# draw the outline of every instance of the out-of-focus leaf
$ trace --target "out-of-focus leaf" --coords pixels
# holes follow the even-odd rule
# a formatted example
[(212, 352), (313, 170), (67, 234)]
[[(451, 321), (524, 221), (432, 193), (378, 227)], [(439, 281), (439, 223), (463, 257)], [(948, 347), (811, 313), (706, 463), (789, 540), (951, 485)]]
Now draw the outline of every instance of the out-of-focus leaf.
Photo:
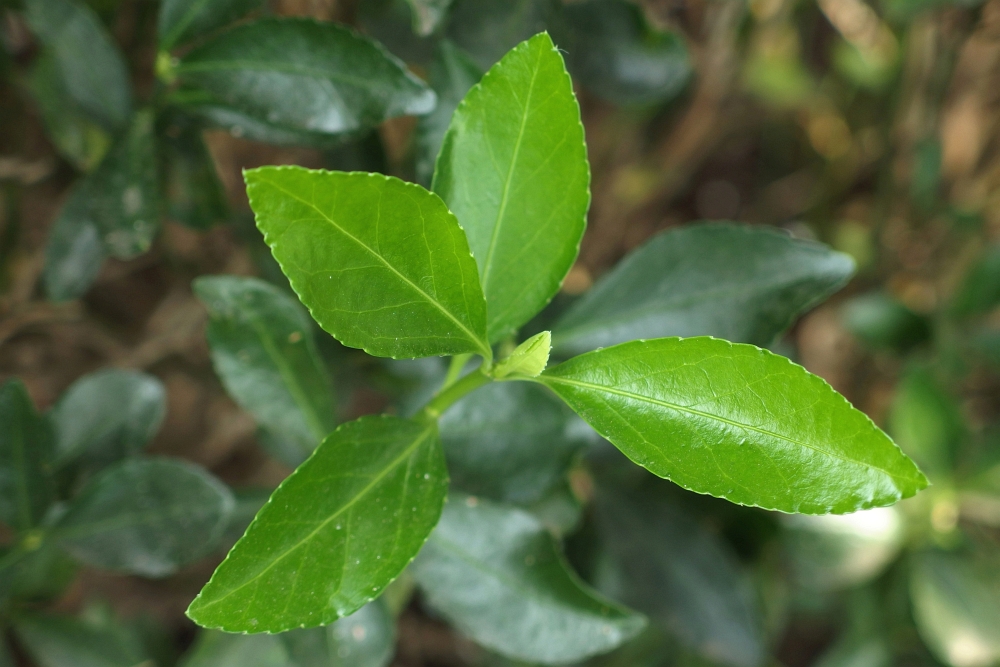
[(6, 640), (4, 639), (0, 639), (0, 667), (17, 667)]
[(911, 21), (920, 13), (951, 6), (970, 8), (982, 5), (985, 0), (882, 0), (881, 4), (886, 14), (891, 20), (902, 23)]
[(282, 634), (281, 637), (296, 667), (326, 667), (334, 665), (348, 665), (352, 667), (385, 667), (392, 660), (395, 646), (395, 621), (381, 600), (374, 600), (353, 614), (324, 627), (294, 630)]
[(619, 489), (600, 490), (597, 503), (600, 532), (610, 560), (598, 577), (598, 586), (606, 594), (647, 614), (653, 622), (675, 634), (687, 645), (711, 661), (737, 667), (757, 667), (765, 657), (762, 621), (750, 582), (728, 547), (699, 523), (662, 499), (644, 498), (639, 502)]
[(986, 667), (1000, 660), (1000, 588), (1000, 570), (996, 562), (986, 563), (957, 555), (938, 552), (928, 552), (918, 556), (914, 561), (910, 576), (910, 589), (916, 622), (922, 638), (939, 660), (953, 667)]
[(826, 515), (820, 516), (792, 515), (784, 517), (785, 533), (785, 545), (790, 557), (796, 580), (805, 588), (823, 590), (845, 588), (861, 584), (879, 575), (898, 554), (904, 538), (903, 524), (898, 512), (893, 508), (878, 508), (846, 515)]
[(144, 662), (148, 657), (140, 641), (122, 626), (97, 626), (71, 617), (43, 616), (26, 616), (15, 619), (14, 630), (19, 641), (40, 667), (136, 667)]
[(845, 303), (842, 311), (844, 323), (847, 329), (865, 343), (877, 348), (885, 348), (903, 352), (929, 339), (931, 334), (930, 324), (926, 318), (912, 311), (893, 297), (881, 292), (874, 292), (853, 298)]
[(292, 660), (280, 635), (259, 635), (249, 636), (208, 630), (200, 633), (195, 644), (181, 662), (179, 667), (303, 667)]
[(454, 0), (446, 26), (446, 36), (469, 54), (482, 70), (488, 69), (516, 45), (538, 33), (558, 25), (560, 6), (559, 0)]
[(238, 19), (262, 5), (262, 0), (211, 0), (207, 2), (200, 0), (164, 0), (160, 6), (157, 29), (160, 50), (169, 50), (175, 46), (224, 26)]
[(109, 468), (86, 485), (53, 529), (53, 538), (74, 557), (91, 566), (155, 577), (164, 576), (214, 549), (227, 525), (234, 501), (228, 488), (204, 470), (191, 464), (164, 459), (126, 460)]
[[(926, 211), (930, 210), (937, 201), (941, 177), (942, 147), (940, 142), (935, 139), (930, 139), (920, 143), (916, 148), (911, 169), (910, 186), (910, 198), (919, 209)], [(1000, 291), (996, 296), (1000, 299)]]
[(180, 114), (174, 114), (159, 134), (160, 169), (163, 181), (163, 191), (166, 202), (166, 212), (169, 218), (197, 230), (207, 229), (216, 223), (228, 218), (229, 210), (224, 189), (216, 171), (214, 163), (201, 136), (200, 129)]
[(583, 513), (583, 507), (580, 500), (576, 496), (569, 484), (569, 480), (563, 480), (551, 489), (545, 495), (525, 508), (530, 512), (555, 535), (562, 536), (572, 533), (580, 523)]
[(126, 63), (96, 14), (86, 3), (69, 0), (26, 0), (25, 5), (28, 23), (45, 47), (49, 49), (57, 64), (57, 68), (70, 96), (80, 107), (109, 130), (122, 130), (128, 124), (132, 106), (131, 89)]
[(989, 248), (977, 262), (972, 266), (954, 297), (952, 308), (954, 313), (959, 316), (964, 317), (985, 313), (995, 307), (1000, 301), (1000, 244)]
[(559, 354), (570, 355), (639, 338), (710, 335), (732, 341), (768, 345), (801, 314), (842, 287), (853, 273), (854, 263), (848, 256), (813, 242), (798, 240), (772, 229), (724, 224), (709, 224), (689, 227), (659, 235), (634, 251), (569, 309), (553, 327), (553, 348)]
[(194, 284), (194, 289), (211, 314), (208, 336), (214, 366), (231, 396), (276, 438), (291, 445), (283, 460), (291, 466), (299, 465), (336, 426), (334, 402), (330, 378), (316, 349), (312, 324), (301, 306), (284, 291), (259, 279), (233, 276), (200, 277)]
[(529, 504), (537, 501), (564, 476), (574, 454), (592, 441), (593, 433), (587, 426), (549, 392), (538, 385), (521, 382), (494, 382), (463, 398), (443, 415), (440, 422), (441, 436), (453, 485), (464, 491), (516, 504)]
[(12, 598), (32, 600), (55, 598), (70, 584), (76, 572), (76, 563), (50, 541), (42, 540), (35, 549), (29, 549), (22, 544), (5, 550), (0, 555), (0, 601)]
[(875, 91), (883, 91), (893, 80), (898, 70), (896, 53), (884, 54), (874, 49), (867, 49), (863, 51), (853, 44), (843, 39), (838, 39), (833, 48), (832, 60), (834, 66), (840, 74), (856, 85)]
[(81, 377), (62, 395), (50, 414), (56, 433), (56, 459), (61, 466), (83, 456), (105, 463), (137, 453), (158, 431), (166, 412), (166, 396), (164, 387), (157, 378), (141, 372), (117, 369), (106, 369)]
[(429, 83), (437, 95), (437, 104), (431, 112), (418, 118), (416, 134), (416, 179), (423, 184), (430, 184), (434, 171), (436, 160), (446, 132), (456, 109), (469, 90), (481, 79), (483, 72), (468, 55), (450, 41), (446, 39), (441, 41), (429, 70)]
[(227, 105), (249, 116), (290, 130), (336, 134), (351, 132), (374, 126), (393, 116), (427, 113), (434, 107), (435, 95), (424, 83), (408, 72), (403, 64), (376, 43), (338, 25), (297, 18), (272, 18), (237, 26), (186, 55), (175, 70), (181, 80), (205, 89)]
[(899, 381), (889, 415), (889, 430), (900, 447), (931, 475), (944, 475), (951, 471), (956, 451), (967, 434), (966, 425), (959, 406), (954, 398), (945, 392), (931, 373), (925, 368), (913, 368)]
[(88, 178), (76, 184), (65, 203), (50, 232), (46, 249), (43, 280), (48, 298), (57, 302), (71, 300), (82, 295), (90, 288), (106, 258), (106, 253), (100, 232), (91, 215), (91, 196)]
[(38, 524), (54, 499), (53, 468), (54, 440), (51, 424), (44, 416), (37, 413), (24, 385), (20, 380), (12, 379), (0, 386), (0, 521), (17, 530), (29, 530)]
[[(281, 484), (187, 611), (189, 617), (204, 626), (242, 632), (281, 632), (295, 628), (325, 625), (351, 614), (376, 597), (412, 560), (437, 522), (447, 490), (447, 471), (435, 425), (385, 416), (370, 416), (340, 426), (320, 446), (309, 459)], [(268, 596), (257, 595), (260, 590), (269, 590)]]
[(558, 36), (559, 46), (567, 52), (567, 64), (575, 79), (601, 97), (618, 104), (636, 104), (660, 102), (674, 98), (683, 88), (691, 75), (691, 67), (687, 50), (679, 34), (658, 32), (648, 25), (638, 5), (622, 0), (588, 0), (565, 5), (563, 13), (563, 30)]
[(880, 637), (870, 637), (864, 638), (848, 637), (843, 640), (837, 642), (814, 663), (815, 667), (890, 667), (894, 664), (891, 647), (885, 639)]
[(569, 568), (545, 527), (527, 512), (476, 498), (452, 493), (439, 524), (411, 569), (429, 604), (463, 632), (487, 648), (514, 659), (547, 664), (574, 662), (612, 649), (638, 634), (646, 625), (644, 617), (603, 598), (586, 586)]
[(453, 0), (407, 0), (413, 12), (414, 31), (423, 36), (430, 35), (444, 19)]

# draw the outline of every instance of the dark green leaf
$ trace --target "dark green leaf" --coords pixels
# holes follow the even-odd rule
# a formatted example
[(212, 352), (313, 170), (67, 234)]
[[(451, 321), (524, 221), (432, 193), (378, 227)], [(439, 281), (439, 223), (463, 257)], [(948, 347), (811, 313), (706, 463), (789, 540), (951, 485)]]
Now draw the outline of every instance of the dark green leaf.
[(844, 513), (895, 503), (927, 486), (927, 479), (887, 436), (824, 381), (789, 360), (753, 346), (701, 337), (685, 339), (673, 338), (631, 342), (581, 355), (545, 372), (538, 378), (563, 398), (582, 417), (637, 464), (690, 490), (725, 498), (735, 503), (804, 514)]
[(338, 25), (297, 18), (275, 18), (261, 20), (235, 27), (185, 56), (176, 70), (181, 80), (205, 89), (224, 103), (252, 117), (292, 130), (336, 134), (351, 132), (374, 126), (393, 116), (428, 113), (436, 103), (434, 93), (378, 44)]
[(369, 603), (350, 616), (341, 619), (325, 627), (294, 630), (280, 635), (297, 667), (327, 667), (333, 665), (349, 665), (353, 667), (385, 667), (392, 660), (395, 646), (395, 621), (380, 599)]
[(126, 460), (108, 469), (87, 484), (53, 529), (54, 539), (73, 556), (91, 566), (155, 577), (166, 575), (214, 549), (227, 525), (234, 501), (228, 488), (204, 470), (189, 463), (165, 459)]
[(0, 386), (0, 470), (0, 521), (17, 530), (26, 530), (38, 525), (54, 498), (54, 487), (51, 475), (54, 441), (51, 424), (44, 416), (38, 414), (21, 380), (11, 379)]
[(536, 663), (554, 664), (574, 662), (612, 649), (639, 633), (646, 625), (644, 617), (603, 598), (584, 584), (569, 568), (547, 530), (528, 512), (453, 493), (439, 524), (412, 569), (431, 606), (478, 643), (505, 656)]
[(480, 389), (462, 399), (443, 415), (440, 422), (441, 436), (453, 483), (457, 488), (503, 501), (524, 504), (536, 502), (564, 476), (574, 455), (591, 441), (592, 431), (546, 390), (536, 385), (520, 382), (495, 382)]
[(0, 639), (0, 667), (17, 667), (16, 663), (11, 653), (6, 640), (4, 639)]
[(970, 316), (987, 312), (1000, 303), (1000, 246), (993, 246), (987, 250), (979, 260), (972, 266), (955, 296), (952, 307), (954, 312), (960, 316)]
[(47, 296), (57, 302), (71, 300), (82, 295), (90, 288), (106, 258), (106, 254), (99, 230), (91, 214), (91, 188), (89, 179), (83, 179), (73, 188), (50, 232), (46, 250), (43, 279)]
[(265, 167), (245, 172), (248, 193), (260, 230), (297, 294), (320, 325), (348, 347), (359, 347), (376, 356), (413, 357), (475, 352), (490, 358), (491, 352), (485, 340), (486, 309), (474, 261), (459, 223), (439, 198), (419, 186), (377, 174), (312, 171), (296, 167)]
[(967, 430), (961, 410), (955, 398), (945, 392), (933, 375), (927, 369), (915, 368), (905, 374), (897, 386), (889, 416), (889, 430), (902, 449), (934, 477), (949, 474), (953, 466), (956, 452), (967, 436)]
[(447, 489), (447, 472), (435, 425), (385, 416), (364, 418), (342, 425), (330, 435), (304, 464), (282, 483), (188, 610), (188, 615), (200, 625), (236, 632), (282, 632), (293, 628), (322, 626), (353, 613), (380, 594), (417, 553), (438, 520)]
[(229, 393), (260, 425), (291, 446), (287, 462), (293, 466), (300, 464), (336, 426), (334, 402), (330, 378), (316, 349), (311, 322), (301, 306), (280, 289), (259, 279), (230, 276), (201, 277), (193, 283), (196, 293), (209, 310), (208, 336), (214, 366)]
[(24, 541), (19, 545), (6, 550), (0, 556), (0, 599), (5, 601), (10, 598), (32, 600), (44, 600), (56, 597), (71, 583), (76, 573), (76, 563), (50, 541), (42, 539), (33, 550), (27, 547)]
[(453, 0), (407, 0), (413, 12), (414, 31), (423, 36), (430, 35), (444, 19)]
[(472, 55), (481, 69), (486, 70), (502, 58), (508, 51), (523, 41), (552, 26), (557, 19), (560, 9), (559, 0), (454, 0), (447, 24), (446, 35), (464, 50)]
[(626, 258), (567, 311), (553, 327), (553, 346), (558, 353), (570, 355), (639, 338), (710, 335), (734, 341), (767, 346), (803, 312), (839, 289), (853, 273), (854, 263), (848, 256), (815, 243), (798, 240), (772, 229), (720, 224), (692, 226), (656, 236)]
[(167, 215), (172, 219), (194, 229), (203, 230), (229, 217), (229, 209), (224, 188), (218, 177), (214, 163), (201, 136), (200, 129), (180, 114), (174, 114), (160, 135), (159, 144), (164, 197), (167, 205)]
[(698, 522), (662, 498), (644, 497), (640, 500), (629, 496), (620, 489), (601, 489), (597, 506), (602, 541), (609, 553), (610, 562), (598, 580), (598, 585), (606, 594), (647, 614), (651, 620), (678, 636), (685, 644), (713, 662), (738, 667), (757, 667), (765, 657), (762, 621), (751, 583), (728, 546)]
[(639, 6), (623, 0), (587, 0), (566, 5), (563, 12), (564, 31), (560, 33), (559, 44), (567, 53), (568, 66), (575, 79), (600, 96), (617, 104), (651, 103), (669, 100), (681, 91), (690, 77), (691, 67), (687, 50), (679, 35), (657, 31), (648, 25)]
[(64, 393), (50, 414), (56, 433), (56, 456), (58, 464), (64, 464), (85, 455), (103, 462), (108, 462), (137, 453), (158, 431), (166, 412), (166, 396), (164, 387), (157, 378), (141, 372), (117, 369), (106, 369), (81, 377)]
[(433, 188), (453, 211), (467, 234), (488, 306), (488, 338), (493, 343), (511, 334), (530, 319), (553, 297), (577, 256), (589, 204), (589, 169), (579, 109), (562, 58), (549, 36), (543, 32), (513, 49), (473, 87), (456, 111), (445, 137), (434, 175)]
[(14, 624), (14, 630), (19, 641), (40, 667), (136, 667), (148, 659), (140, 642), (123, 628), (97, 626), (69, 617), (43, 616), (19, 617)]
[(844, 323), (848, 330), (868, 345), (877, 348), (886, 348), (903, 352), (929, 339), (932, 333), (929, 321), (924, 317), (912, 311), (893, 297), (881, 292), (872, 292), (854, 298), (845, 303), (843, 311)]
[(71, 0), (26, 0), (26, 13), (29, 24), (42, 43), (50, 50), (70, 96), (91, 116), (110, 130), (121, 130), (127, 125), (131, 114), (131, 90), (126, 63), (92, 9), (84, 3)]
[(262, 0), (175, 0), (164, 0), (160, 6), (158, 25), (159, 49), (168, 50), (175, 46), (224, 26), (238, 19), (262, 5)]
[(281, 637), (272, 635), (261, 635), (249, 636), (212, 631), (203, 631), (199, 635), (195, 645), (180, 663), (180, 667), (303, 667), (292, 661)]

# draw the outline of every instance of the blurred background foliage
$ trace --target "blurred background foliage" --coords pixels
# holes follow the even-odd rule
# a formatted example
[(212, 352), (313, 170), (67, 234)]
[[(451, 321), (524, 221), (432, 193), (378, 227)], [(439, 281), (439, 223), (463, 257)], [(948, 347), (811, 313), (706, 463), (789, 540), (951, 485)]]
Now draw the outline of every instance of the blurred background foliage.
[[(586, 579), (654, 620), (646, 634), (593, 664), (605, 666), (674, 665), (880, 667), (897, 664), (978, 667), (1000, 664), (1000, 105), (1000, 0), (401, 0), (280, 0), (230, 3), (218, 26), (246, 13), (303, 16), (348, 24), (379, 41), (437, 91), (438, 106), (423, 117), (398, 117), (336, 137), (306, 132), (213, 103), (174, 82), (189, 26), (171, 25), (153, 0), (1, 0), (0, 25), (0, 379), (19, 377), (38, 408), (50, 409), (78, 377), (108, 366), (154, 374), (166, 400), (146, 450), (196, 461), (236, 489), (237, 528), (299, 458), (231, 400), (212, 370), (204, 329), (208, 315), (190, 287), (193, 278), (212, 273), (260, 276), (284, 289), (283, 279), (249, 221), (240, 169), (265, 164), (375, 170), (426, 183), (452, 110), (485, 70), (518, 41), (547, 28), (563, 50), (580, 96), (593, 173), (593, 204), (581, 254), (552, 310), (566, 306), (625, 254), (657, 232), (707, 218), (778, 226), (799, 237), (821, 240), (852, 256), (860, 268), (847, 289), (808, 315), (773, 347), (826, 379), (887, 430), (930, 476), (933, 487), (898, 506), (840, 517), (782, 516), (688, 494), (627, 465), (598, 442), (574, 460), (560, 491), (533, 502), (555, 532), (568, 534), (567, 554)], [(308, 662), (308, 639), (240, 638), (197, 632), (181, 613), (217, 561), (198, 562), (163, 580), (77, 569), (56, 553), (36, 581), (24, 573), (3, 584), (4, 624), (14, 612), (14, 655), (0, 655), (0, 664), (127, 666), (186, 665), (385, 664), (385, 651), (355, 655), (344, 625), (323, 636), (337, 662)], [(316, 336), (316, 356), (328, 367), (341, 417), (351, 417), (419, 398), (443, 372), (435, 360), (385, 363), (340, 347), (327, 336)], [(508, 665), (454, 634), (396, 589), (385, 608), (398, 615), (397, 665)], [(110, 191), (154, 193), (135, 202), (127, 236), (63, 223)], [(370, 621), (384, 643), (393, 641), (378, 617)]]

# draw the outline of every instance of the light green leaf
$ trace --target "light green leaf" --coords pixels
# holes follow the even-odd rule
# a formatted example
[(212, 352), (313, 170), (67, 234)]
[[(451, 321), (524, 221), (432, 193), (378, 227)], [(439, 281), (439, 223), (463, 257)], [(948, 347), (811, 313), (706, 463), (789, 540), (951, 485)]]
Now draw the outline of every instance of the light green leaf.
[(381, 600), (374, 600), (351, 615), (324, 627), (294, 630), (282, 634), (281, 637), (297, 667), (327, 667), (333, 665), (349, 665), (353, 667), (385, 667), (393, 658), (395, 646), (395, 621)]
[(166, 396), (164, 387), (157, 378), (141, 372), (117, 369), (105, 369), (79, 378), (62, 396), (50, 414), (56, 433), (56, 460), (62, 466), (84, 455), (105, 463), (137, 453), (158, 431), (166, 412)]
[(461, 227), (440, 199), (419, 186), (377, 174), (312, 171), (296, 167), (265, 167), (245, 172), (248, 193), (260, 230), (297, 294), (320, 325), (348, 347), (358, 347), (375, 356), (416, 357), (475, 352), (491, 358), (491, 351), (485, 339), (486, 309), (474, 262)]
[(136, 667), (144, 662), (148, 657), (140, 642), (123, 627), (102, 627), (70, 617), (44, 616), (23, 616), (16, 619), (13, 629), (19, 641), (40, 667)]
[(85, 179), (74, 186), (53, 225), (46, 248), (43, 280), (48, 298), (57, 302), (71, 300), (82, 295), (90, 288), (106, 258), (106, 253), (99, 230), (90, 213), (91, 199), (89, 179)]
[(302, 667), (291, 659), (281, 637), (273, 635), (261, 635), (249, 636), (211, 631), (201, 631), (194, 646), (180, 663), (181, 667)]
[(215, 165), (201, 136), (200, 128), (185, 115), (177, 113), (172, 115), (159, 135), (159, 149), (166, 213), (169, 218), (194, 229), (205, 230), (229, 217), (229, 209), (225, 191), (216, 171)]
[(125, 460), (108, 469), (85, 486), (53, 529), (53, 538), (75, 558), (91, 566), (154, 577), (164, 576), (213, 550), (227, 525), (234, 501), (228, 488), (204, 470), (186, 462), (164, 459)]
[(505, 656), (534, 663), (553, 664), (573, 662), (611, 650), (639, 633), (647, 624), (642, 616), (603, 598), (583, 583), (569, 568), (547, 530), (529, 513), (473, 497), (452, 494), (439, 524), (411, 570), (426, 595), (428, 604), (478, 643)]
[(551, 348), (551, 335), (549, 331), (543, 331), (529, 338), (519, 345), (511, 354), (496, 365), (492, 373), (493, 377), (499, 379), (520, 377), (525, 378), (536, 377), (544, 370), (548, 362)]
[(0, 521), (17, 530), (27, 530), (38, 524), (54, 499), (54, 485), (52, 480), (53, 436), (51, 425), (45, 417), (37, 413), (24, 385), (20, 380), (12, 379), (0, 386), (0, 470)]
[(230, 395), (263, 427), (292, 446), (287, 463), (295, 467), (304, 460), (336, 425), (334, 401), (329, 375), (317, 351), (311, 322), (298, 303), (278, 288), (259, 279), (231, 276), (200, 277), (194, 284), (195, 292), (209, 310), (208, 336), (214, 366)]
[(201, 36), (235, 21), (263, 4), (262, 0), (164, 0), (160, 6), (157, 29), (160, 50), (168, 50), (191, 39)]
[(447, 473), (435, 425), (384, 416), (366, 417), (340, 426), (277, 490), (189, 608), (187, 614), (200, 625), (235, 632), (282, 632), (294, 628), (324, 625), (351, 614), (379, 595), (415, 556), (437, 522), (447, 490)]
[(413, 13), (414, 30), (418, 35), (425, 36), (429, 35), (435, 30), (445, 17), (453, 0), (407, 0)]
[(707, 223), (658, 235), (628, 256), (567, 311), (553, 327), (553, 346), (557, 353), (571, 355), (639, 338), (710, 335), (738, 342), (768, 345), (803, 312), (837, 291), (853, 273), (854, 263), (848, 256), (813, 242), (802, 241), (768, 228)]
[(391, 117), (429, 112), (435, 104), (435, 95), (424, 83), (408, 72), (403, 64), (378, 44), (342, 26), (297, 18), (269, 18), (237, 26), (187, 54), (175, 70), (181, 81), (203, 88), (228, 106), (263, 121), (293, 130), (335, 134), (357, 131), (374, 126)]
[(68, 0), (28, 0), (25, 4), (27, 21), (44, 46), (49, 49), (55, 59), (70, 96), (91, 116), (110, 130), (122, 130), (128, 124), (132, 105), (128, 70), (123, 57), (93, 10), (85, 3)]
[(888, 437), (825, 382), (789, 360), (753, 346), (701, 337), (685, 339), (673, 338), (631, 342), (581, 355), (548, 370), (538, 378), (567, 402), (582, 417), (637, 464), (690, 490), (725, 498), (735, 503), (806, 514), (844, 513), (891, 504), (928, 486), (926, 478)]
[(540, 34), (514, 48), (473, 87), (456, 111), (442, 145), (432, 187), (450, 207), (465, 230), (477, 264), (488, 307), (488, 338), (493, 343), (511, 334), (530, 319), (554, 296), (577, 256), (589, 204), (589, 170), (580, 113), (563, 60), (548, 34)]

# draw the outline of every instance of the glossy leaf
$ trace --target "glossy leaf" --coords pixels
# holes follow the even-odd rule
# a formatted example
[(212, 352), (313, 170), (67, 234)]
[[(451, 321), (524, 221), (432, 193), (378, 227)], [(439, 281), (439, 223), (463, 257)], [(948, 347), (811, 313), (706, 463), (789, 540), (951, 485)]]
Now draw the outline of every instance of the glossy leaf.
[(91, 116), (110, 130), (121, 130), (128, 124), (132, 109), (131, 90), (127, 66), (121, 54), (95, 13), (86, 3), (69, 0), (28, 0), (25, 4), (28, 23), (41, 42), (49, 49), (57, 64), (70, 96)]
[(213, 0), (206, 2), (202, 0), (165, 0), (160, 6), (157, 29), (160, 50), (168, 50), (191, 39), (196, 38), (235, 21), (263, 4), (261, 0)]
[(431, 110), (435, 102), (434, 93), (378, 44), (342, 26), (296, 18), (269, 18), (237, 26), (187, 54), (175, 70), (182, 81), (203, 88), (225, 104), (252, 117), (293, 130), (337, 134), (352, 132), (377, 125), (388, 118), (405, 114), (422, 114)]
[(751, 581), (728, 546), (695, 519), (661, 498), (628, 495), (618, 488), (602, 488), (598, 496), (597, 513), (602, 544), (609, 554), (609, 564), (598, 578), (598, 585), (604, 593), (648, 615), (651, 621), (677, 636), (683, 643), (712, 662), (739, 667), (756, 667), (765, 659), (765, 640), (762, 629), (762, 620)]
[(91, 196), (89, 178), (76, 183), (51, 229), (45, 252), (45, 262), (43, 280), (48, 298), (57, 302), (71, 300), (84, 294), (94, 282), (106, 258), (106, 253), (99, 229), (90, 212)]
[(189, 608), (187, 614), (200, 625), (235, 632), (280, 632), (294, 628), (324, 625), (353, 613), (380, 594), (417, 553), (438, 520), (447, 488), (447, 473), (435, 425), (388, 417), (366, 417), (340, 426), (277, 490)]
[(439, 525), (411, 569), (430, 606), (479, 644), (508, 657), (535, 663), (554, 664), (574, 662), (612, 649), (639, 633), (646, 625), (644, 617), (603, 598), (583, 583), (569, 568), (547, 530), (528, 512), (453, 493)]
[(327, 667), (331, 665), (349, 665), (353, 667), (385, 667), (392, 659), (395, 647), (395, 621), (381, 600), (374, 600), (351, 615), (324, 627), (294, 630), (280, 635), (297, 667)]
[(140, 642), (123, 628), (102, 627), (69, 617), (45, 616), (18, 617), (14, 625), (14, 631), (19, 641), (40, 667), (136, 667), (148, 658)]
[(195, 292), (208, 309), (211, 317), (207, 331), (214, 367), (229, 393), (260, 425), (291, 445), (286, 462), (293, 466), (300, 464), (336, 426), (334, 400), (329, 375), (317, 351), (311, 321), (297, 302), (278, 288), (259, 279), (231, 276), (200, 277), (194, 284)]
[(413, 13), (414, 30), (421, 36), (430, 35), (444, 19), (453, 0), (407, 0)]
[(229, 217), (229, 209), (224, 188), (217, 174), (215, 165), (201, 136), (200, 129), (181, 114), (174, 114), (159, 136), (160, 169), (167, 216), (173, 220), (197, 230), (204, 230)]
[(513, 49), (473, 87), (455, 112), (437, 162), (432, 188), (453, 211), (467, 234), (488, 306), (488, 336), (492, 343), (511, 334), (530, 319), (554, 296), (577, 256), (589, 204), (589, 170), (579, 109), (562, 58), (549, 36), (543, 32)]
[(488, 357), (492, 354), (485, 340), (486, 309), (475, 266), (461, 227), (439, 198), (416, 185), (378, 174), (312, 171), (295, 167), (265, 167), (245, 172), (249, 197), (260, 230), (297, 294), (321, 326), (348, 347), (359, 347), (376, 356), (413, 357), (476, 352)]
[(570, 355), (639, 338), (710, 335), (737, 342), (768, 345), (803, 312), (841, 288), (854, 271), (854, 263), (848, 256), (770, 229), (709, 223), (660, 234), (632, 253), (579, 300), (553, 326), (553, 347), (559, 354)]
[(163, 576), (213, 550), (226, 527), (233, 505), (232, 495), (224, 485), (204, 470), (188, 463), (165, 459), (124, 460), (88, 482), (53, 529), (54, 537), (63, 548), (77, 559), (91, 566), (154, 577)]
[(525, 504), (536, 502), (564, 476), (574, 455), (591, 442), (592, 431), (547, 391), (537, 385), (521, 382), (495, 382), (479, 389), (465, 397), (445, 412), (440, 421), (441, 437), (454, 486), (465, 491), (512, 503)]
[(303, 667), (292, 661), (281, 636), (271, 635), (261, 635), (249, 636), (212, 631), (202, 631), (199, 635), (197, 641), (188, 654), (180, 663), (180, 667)]
[(37, 413), (24, 385), (20, 380), (12, 379), (0, 386), (0, 485), (0, 521), (17, 530), (26, 530), (38, 525), (54, 499), (54, 485), (52, 479), (53, 437), (51, 425), (45, 417)]
[(481, 69), (486, 70), (498, 61), (511, 49), (520, 43), (545, 30), (558, 20), (561, 6), (558, 0), (454, 0), (447, 24), (446, 34), (455, 44), (472, 55)]
[(166, 412), (166, 395), (164, 387), (157, 378), (141, 372), (118, 369), (105, 369), (82, 377), (68, 388), (50, 414), (56, 433), (56, 459), (59, 464), (65, 464), (85, 455), (106, 463), (138, 452), (158, 431)]
[(806, 514), (844, 513), (891, 504), (928, 486), (924, 475), (879, 428), (822, 380), (786, 359), (752, 346), (702, 337), (686, 339), (671, 338), (627, 343), (581, 355), (547, 371), (539, 378), (635, 463), (690, 490), (725, 498), (735, 503)]

